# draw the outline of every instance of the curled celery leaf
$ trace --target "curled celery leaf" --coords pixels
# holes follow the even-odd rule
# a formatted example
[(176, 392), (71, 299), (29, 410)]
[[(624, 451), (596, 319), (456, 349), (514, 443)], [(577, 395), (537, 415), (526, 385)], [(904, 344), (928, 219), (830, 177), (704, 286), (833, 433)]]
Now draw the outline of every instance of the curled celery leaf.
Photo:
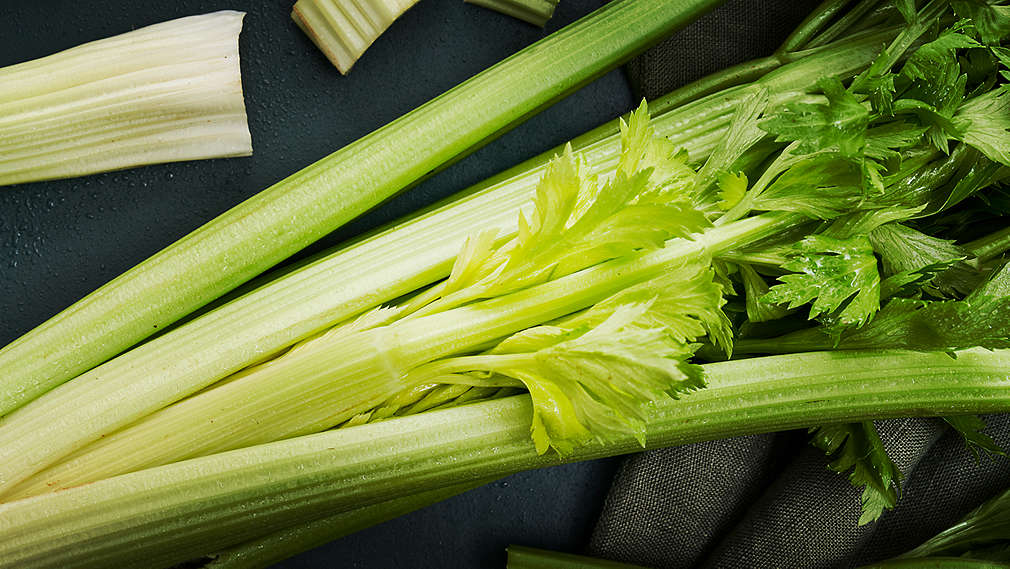
[(843, 474), (851, 469), (849, 480), (854, 487), (863, 487), (862, 502), (862, 513), (859, 519), (859, 525), (864, 525), (878, 519), (885, 509), (892, 509), (897, 501), (902, 474), (887, 454), (875, 427), (872, 422), (828, 425), (811, 429), (813, 445), (822, 450), (833, 459), (828, 468)]
[(993, 456), (1007, 454), (989, 435), (981, 432), (986, 426), (985, 421), (976, 415), (958, 415), (944, 417), (945, 421), (962, 435), (968, 450), (972, 452), (976, 459), (980, 458), (983, 453)]
[(734, 174), (724, 172), (718, 177), (719, 195), (720, 200), (718, 206), (724, 210), (728, 210), (739, 203), (743, 198), (748, 186), (747, 176), (741, 172)]
[(605, 439), (612, 434), (632, 434), (644, 445), (644, 409), (653, 402), (704, 386), (700, 367), (687, 363), (693, 352), (692, 342), (706, 334), (728, 351), (731, 344), (731, 323), (722, 311), (722, 286), (715, 281), (714, 273), (706, 259), (694, 259), (673, 267), (663, 275), (631, 287), (582, 312), (559, 321), (517, 332), (484, 354), (449, 358), (420, 366), (412, 371), (408, 382), (421, 384), (436, 380), (483, 385), (515, 385), (514, 379), (526, 387), (532, 398), (534, 413), (531, 433), (539, 453), (552, 448), (565, 455), (587, 440)]

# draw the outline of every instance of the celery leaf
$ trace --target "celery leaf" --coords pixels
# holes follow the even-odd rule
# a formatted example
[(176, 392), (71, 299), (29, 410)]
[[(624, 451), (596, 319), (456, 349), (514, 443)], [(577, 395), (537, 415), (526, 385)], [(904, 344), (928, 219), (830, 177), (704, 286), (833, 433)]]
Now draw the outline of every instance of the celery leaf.
[(991, 4), (985, 0), (952, 0), (950, 3), (958, 17), (970, 20), (981, 41), (987, 44), (997, 44), (1010, 34), (1010, 6)]
[(1010, 166), (1010, 90), (1005, 86), (970, 100), (960, 107), (954, 118), (962, 133), (962, 141), (979, 150), (990, 160)]
[(868, 237), (876, 252), (880, 255), (885, 277), (903, 272), (914, 273), (937, 273), (968, 257), (968, 253), (954, 244), (953, 240), (946, 240), (933, 237), (901, 224), (889, 223), (880, 226), (869, 233)]
[(960, 433), (964, 439), (966, 447), (972, 452), (976, 459), (980, 458), (983, 453), (991, 456), (1005, 456), (1006, 452), (988, 435), (982, 432), (986, 425), (983, 419), (975, 415), (958, 415), (942, 417), (946, 422)]
[[(870, 323), (861, 328), (842, 331), (834, 346), (840, 349), (904, 349), (920, 351), (940, 351), (953, 352), (960, 349), (979, 347), (991, 349), (1010, 348), (1010, 267), (1005, 266), (963, 300), (931, 301), (896, 298), (887, 303)], [(822, 331), (819, 338), (810, 338), (809, 349), (823, 349), (827, 337)], [(805, 331), (796, 334), (810, 335)], [(788, 335), (781, 340), (788, 341)]]
[(815, 318), (823, 314), (832, 314), (839, 324), (862, 326), (878, 310), (880, 298), (880, 281), (873, 249), (865, 235), (844, 239), (837, 239), (820, 235), (811, 235), (795, 245), (791, 259), (783, 264), (782, 268), (793, 272), (779, 277), (781, 284), (774, 285), (763, 298), (769, 302), (788, 305), (790, 309), (812, 302), (809, 317)]
[(858, 156), (865, 143), (864, 136), (869, 120), (869, 112), (852, 93), (848, 92), (837, 79), (827, 78), (818, 83), (827, 98), (827, 104), (788, 103), (782, 111), (772, 115), (761, 123), (761, 128), (776, 136), (778, 141), (800, 141), (799, 152), (812, 153), (825, 148), (836, 147), (843, 156), (850, 157)]
[(691, 194), (695, 177), (684, 152), (677, 152), (669, 141), (654, 136), (644, 103), (621, 128), (622, 152), (617, 170), (601, 188), (596, 178), (586, 175), (584, 165), (574, 157), (570, 146), (549, 163), (537, 188), (532, 208), (520, 213), (517, 234), (509, 243), (497, 245), (495, 232), (479, 234), (470, 238), (457, 258), (450, 277), (442, 289), (443, 304), (457, 305), (471, 300), (499, 295), (557, 278), (610, 259), (664, 246), (666, 240), (675, 237), (687, 237), (710, 226), (708, 219), (691, 204)]
[[(703, 387), (701, 368), (686, 362), (692, 353), (689, 345), (673, 340), (664, 328), (642, 327), (638, 320), (651, 309), (651, 304), (622, 304), (596, 326), (569, 330), (554, 328), (537, 337), (527, 331), (522, 338), (495, 349), (482, 365), (483, 369), (520, 380), (530, 392), (534, 409), (531, 433), (539, 454), (553, 448), (561, 454), (569, 454), (575, 446), (594, 438), (601, 439), (612, 433), (631, 433), (644, 445), (645, 427), (643, 411), (648, 402)], [(530, 348), (536, 346), (538, 339), (547, 344), (531, 353), (511, 353), (520, 345)]]
[(862, 183), (861, 174), (857, 166), (848, 160), (842, 159), (834, 154), (818, 154), (798, 162), (775, 179), (776, 180), (754, 199), (754, 209), (768, 211), (787, 211), (799, 213), (818, 219), (831, 219), (856, 207), (862, 201)]
[(859, 525), (864, 525), (878, 519), (885, 509), (892, 509), (897, 501), (902, 474), (886, 452), (875, 427), (871, 421), (860, 423), (836, 424), (811, 428), (812, 444), (826, 453), (832, 460), (828, 465), (830, 469), (843, 474), (851, 470), (849, 481), (855, 487), (863, 487), (862, 502), (862, 513), (859, 519)]

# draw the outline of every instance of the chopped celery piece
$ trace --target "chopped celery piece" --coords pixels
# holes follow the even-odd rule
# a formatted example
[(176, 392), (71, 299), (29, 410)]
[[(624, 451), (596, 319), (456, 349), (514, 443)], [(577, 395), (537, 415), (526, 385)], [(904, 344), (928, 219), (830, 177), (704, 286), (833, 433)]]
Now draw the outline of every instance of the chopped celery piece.
[[(164, 567), (247, 541), (295, 523), (414, 493), (560, 463), (632, 452), (642, 448), (633, 434), (619, 434), (578, 447), (571, 455), (538, 454), (528, 434), (534, 411), (528, 396), (522, 395), (344, 429), (203, 457), (108, 479), (58, 492), (0, 505), (0, 567), (35, 568)], [(811, 353), (716, 363), (703, 366), (708, 387), (677, 399), (661, 400), (646, 409), (646, 447), (650, 448), (828, 423), (901, 416), (1004, 411), (1010, 407), (1010, 393), (1005, 371), (1010, 363), (1010, 351), (968, 350), (951, 359), (947, 354), (888, 351)]]
[[(470, 151), (627, 59), (720, 2), (716, 0), (618, 0), (532, 45), (407, 114), (243, 202), (117, 278), (0, 351), (0, 416), (6, 415), (57, 386), (99, 364), (240, 285), (455, 158)], [(216, 378), (180, 379), (168, 392), (142, 387), (148, 376), (134, 383), (156, 407), (169, 403), (243, 366), (214, 363)], [(128, 422), (143, 414), (125, 407), (92, 425), (100, 430)], [(298, 320), (304, 328), (293, 332), (278, 348), (335, 322), (311, 321), (319, 313)], [(247, 364), (273, 351), (252, 341), (240, 349)], [(188, 370), (207, 360), (172, 357), (175, 362)], [(246, 313), (245, 326), (262, 319)], [(272, 297), (271, 306), (280, 301), (284, 294)], [(333, 289), (329, 276), (323, 288)], [(561, 59), (570, 59), (571, 64), (557, 65)], [(292, 326), (277, 319), (280, 327)]]
[(543, 27), (552, 16), (559, 0), (464, 0), (469, 3), (496, 11), (525, 21), (536, 26)]
[(150, 164), (187, 160), (251, 155), (252, 149), (243, 98), (239, 63), (238, 40), (244, 13), (223, 11), (169, 21), (82, 45), (36, 60), (0, 68), (0, 186), (84, 175)]
[(298, 0), (292, 9), (292, 18), (342, 74), (346, 75), (354, 64), (368, 48), (394, 21), (415, 4), (418, 0)]

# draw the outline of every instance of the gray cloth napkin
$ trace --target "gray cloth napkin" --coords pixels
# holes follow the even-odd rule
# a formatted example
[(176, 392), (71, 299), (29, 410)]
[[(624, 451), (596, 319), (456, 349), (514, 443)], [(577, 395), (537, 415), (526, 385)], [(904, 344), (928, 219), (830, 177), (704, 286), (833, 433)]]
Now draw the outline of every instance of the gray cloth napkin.
[[(699, 568), (742, 569), (783, 568), (826, 569), (855, 567), (907, 551), (953, 523), (983, 501), (1010, 486), (1010, 461), (1005, 458), (975, 460), (958, 434), (947, 429), (936, 419), (902, 419), (877, 422), (885, 446), (905, 476), (899, 506), (874, 523), (859, 527), (860, 493), (846, 478), (828, 470), (824, 454), (808, 445), (806, 433), (796, 432), (752, 436), (684, 446), (639, 454), (625, 459), (614, 480), (587, 551), (591, 555), (663, 569)], [(771, 53), (817, 3), (776, 0), (754, 1), (732, 0), (629, 64), (626, 69), (633, 86), (641, 95), (651, 99), (721, 68)], [(1010, 447), (1010, 415), (987, 416), (988, 432), (1003, 447)]]

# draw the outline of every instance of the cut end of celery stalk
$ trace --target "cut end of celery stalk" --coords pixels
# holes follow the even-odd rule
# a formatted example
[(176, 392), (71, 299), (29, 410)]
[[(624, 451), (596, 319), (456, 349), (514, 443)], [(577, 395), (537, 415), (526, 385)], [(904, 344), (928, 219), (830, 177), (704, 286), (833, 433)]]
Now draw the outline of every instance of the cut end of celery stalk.
[(347, 74), (358, 59), (368, 48), (391, 24), (418, 1), (416, 0), (298, 0), (292, 9), (292, 18), (342, 74)]
[(548, 20), (552, 17), (559, 0), (464, 0), (468, 3), (497, 11), (503, 14), (517, 18), (542, 28)]
[(121, 35), (84, 44), (50, 56), (0, 69), (0, 185), (72, 177), (157, 163), (249, 155), (253, 152), (243, 98), (239, 61), (238, 40), (244, 13), (229, 10), (156, 24)]

